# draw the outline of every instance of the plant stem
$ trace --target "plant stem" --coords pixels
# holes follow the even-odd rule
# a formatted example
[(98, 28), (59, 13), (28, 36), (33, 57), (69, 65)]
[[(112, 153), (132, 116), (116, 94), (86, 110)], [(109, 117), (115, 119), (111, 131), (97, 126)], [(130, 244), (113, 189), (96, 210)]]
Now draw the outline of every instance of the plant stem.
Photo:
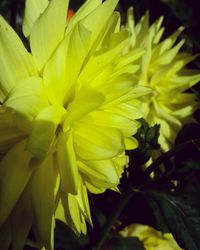
[(135, 193), (133, 190), (127, 190), (122, 196), (113, 212), (105, 224), (102, 230), (102, 232), (97, 240), (96, 244), (95, 245), (92, 250), (100, 250), (101, 248), (101, 247), (107, 238), (110, 231), (113, 225), (120, 215), (122, 211), (123, 211), (125, 207), (129, 202)]
[(146, 176), (149, 176), (153, 171), (157, 169), (158, 166), (166, 160), (174, 156), (179, 153), (183, 150), (188, 149), (186, 148), (191, 148), (192, 146), (198, 149), (199, 150), (200, 138), (197, 139), (191, 140), (190, 140), (183, 143), (170, 150), (162, 155), (153, 162), (144, 172)]

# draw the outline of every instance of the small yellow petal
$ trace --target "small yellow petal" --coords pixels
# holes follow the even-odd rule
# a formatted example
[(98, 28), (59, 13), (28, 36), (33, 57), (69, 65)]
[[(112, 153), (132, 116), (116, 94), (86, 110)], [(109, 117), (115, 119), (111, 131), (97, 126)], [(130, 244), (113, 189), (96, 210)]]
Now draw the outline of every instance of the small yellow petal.
[(62, 134), (58, 142), (57, 149), (57, 157), (59, 169), (61, 177), (61, 188), (63, 192), (68, 193), (77, 194), (78, 184), (78, 170), (77, 165), (75, 152), (73, 143), (74, 144), (72, 132), (67, 133), (69, 134)]
[(57, 175), (58, 173), (53, 164), (53, 155), (49, 154), (43, 162), (38, 164), (38, 166), (35, 166), (36, 168), (35, 172), (31, 181), (31, 188), (33, 209), (36, 221), (36, 226), (39, 238), (40, 243), (48, 249), (54, 250), (52, 246), (51, 247), (51, 242), (53, 222), (53, 217), (55, 206), (55, 190)]

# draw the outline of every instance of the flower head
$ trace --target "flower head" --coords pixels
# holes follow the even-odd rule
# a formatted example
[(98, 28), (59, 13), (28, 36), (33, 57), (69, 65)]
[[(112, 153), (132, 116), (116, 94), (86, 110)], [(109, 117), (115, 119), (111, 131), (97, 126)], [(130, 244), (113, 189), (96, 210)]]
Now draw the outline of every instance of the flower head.
[[(150, 91), (146, 87), (138, 86), (136, 81), (133, 81), (132, 76), (139, 68), (134, 63), (143, 53), (140, 49), (122, 56), (122, 52), (129, 42), (129, 32), (120, 30), (120, 16), (114, 10), (118, 0), (108, 0), (104, 2), (97, 0), (88, 0), (75, 14), (72, 18), (66, 19), (68, 0), (39, 1), (27, 0), (23, 30), (30, 43), (31, 54), (26, 50), (20, 39), (4, 19), (0, 16), (0, 100), (2, 104), (0, 108), (0, 223), (2, 230), (8, 229), (7, 238), (12, 240), (13, 249), (21, 249), (32, 225), (34, 229), (38, 243), (48, 249), (52, 249), (54, 222), (56, 217), (67, 223), (77, 234), (86, 233), (86, 221), (92, 225), (87, 193), (87, 189), (93, 193), (100, 193), (108, 189), (116, 190), (123, 170), (127, 163), (125, 149), (132, 149), (137, 147), (137, 141), (132, 138), (138, 127), (136, 119), (142, 117), (139, 110), (140, 102), (136, 99)], [(11, 235), (10, 225), (13, 230)]]
[(139, 22), (135, 25), (133, 13), (133, 9), (131, 7), (128, 11), (127, 29), (133, 34), (126, 52), (133, 49), (141, 48), (145, 49), (145, 52), (140, 60), (140, 70), (134, 75), (134, 79), (137, 76), (141, 84), (148, 86), (152, 89), (152, 93), (144, 97), (143, 108), (146, 120), (150, 125), (161, 124), (159, 141), (163, 150), (168, 150), (173, 143), (178, 131), (185, 122), (189, 120), (196, 106), (195, 99), (195, 95), (190, 93), (184, 92), (195, 84), (200, 80), (200, 73), (193, 70), (188, 70), (185, 66), (197, 56), (182, 52), (180, 50), (184, 43), (183, 39), (177, 42), (179, 36), (183, 30), (183, 27), (181, 27), (168, 37), (162, 40), (161, 39), (165, 29), (162, 26), (163, 17), (161, 17), (151, 25), (149, 23), (149, 13), (142, 17)]

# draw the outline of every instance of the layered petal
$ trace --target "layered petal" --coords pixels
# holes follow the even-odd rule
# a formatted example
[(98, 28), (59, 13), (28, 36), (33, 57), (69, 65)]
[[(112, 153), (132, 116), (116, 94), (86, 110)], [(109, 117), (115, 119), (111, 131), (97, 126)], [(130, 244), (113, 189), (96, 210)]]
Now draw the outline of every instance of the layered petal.
[(42, 110), (35, 119), (33, 123), (33, 127), (27, 142), (27, 150), (33, 154), (36, 158), (44, 158), (49, 150), (51, 145), (52, 145), (55, 134), (59, 124), (60, 124), (65, 114), (65, 110), (62, 108), (54, 106), (50, 106), (45, 109)]
[(65, 26), (66, 22), (66, 16), (68, 5), (68, 0), (52, 0), (47, 7), (42, 15), (37, 19), (32, 28), (30, 36), (30, 42), (31, 50), (39, 71), (41, 71), (45, 64), (53, 53), (58, 45), (61, 41), (64, 35)]
[(9, 94), (4, 104), (7, 107), (11, 108), (16, 112), (21, 114), (27, 118), (27, 119), (32, 121), (38, 114), (41, 109), (46, 107), (48, 104), (48, 100), (46, 96), (46, 94), (44, 90), (42, 79), (38, 77), (30, 77), (20, 81), (17, 86), (12, 89), (12, 90)]
[(47, 158), (41, 163), (39, 163), (31, 180), (31, 195), (36, 226), (40, 244), (48, 249), (53, 249), (53, 242), (54, 220), (54, 216), (53, 216), (55, 208), (56, 184), (57, 176), (58, 172), (54, 165), (54, 161), (53, 154), (49, 154)]
[(78, 156), (79, 157), (84, 160), (101, 160), (110, 158), (114, 157), (122, 152), (124, 148), (123, 138), (121, 133), (118, 129), (114, 128), (108, 128), (92, 125), (86, 125), (85, 127), (83, 123), (82, 126), (77, 127), (74, 132), (74, 146)]
[(3, 18), (4, 17), (0, 16), (0, 66), (1, 64), (0, 71), (0, 101), (3, 102), (13, 87), (17, 85), (20, 80), (30, 76), (33, 76), (38, 74), (31, 55), (28, 53), (20, 39), (13, 29), (9, 25)]
[(72, 132), (69, 132), (65, 134), (64, 133), (60, 136), (57, 147), (57, 158), (61, 179), (61, 188), (63, 192), (68, 193), (77, 194), (78, 184), (78, 168), (76, 160), (76, 156), (74, 148), (74, 140)]
[(30, 36), (31, 30), (35, 22), (44, 11), (48, 5), (49, 3), (49, 1), (47, 0), (26, 0), (25, 5), (25, 12), (23, 22), (23, 32), (26, 37)]

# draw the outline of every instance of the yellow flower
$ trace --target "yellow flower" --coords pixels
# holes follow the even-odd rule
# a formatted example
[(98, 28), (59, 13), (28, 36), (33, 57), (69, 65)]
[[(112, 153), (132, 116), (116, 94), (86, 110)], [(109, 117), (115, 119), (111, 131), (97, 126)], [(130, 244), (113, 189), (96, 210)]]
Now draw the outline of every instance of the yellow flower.
[(176, 242), (173, 237), (171, 233), (165, 233), (163, 234), (159, 231), (158, 231), (151, 227), (146, 225), (137, 224), (133, 224), (123, 229), (120, 233), (123, 237), (138, 237), (140, 241), (144, 244), (144, 248), (147, 250), (181, 250), (181, 249)]
[(126, 27), (130, 30), (132, 37), (128, 47), (127, 47), (125, 52), (130, 51), (133, 49), (144, 48), (145, 52), (140, 61), (141, 69), (133, 76), (138, 78), (141, 84), (151, 87), (153, 91), (148, 96), (143, 98), (143, 108), (146, 120), (150, 125), (161, 124), (159, 141), (163, 150), (168, 150), (173, 143), (178, 131), (184, 123), (190, 119), (196, 105), (195, 100), (195, 95), (190, 93), (184, 92), (200, 80), (200, 74), (194, 70), (190, 70), (185, 67), (185, 65), (192, 61), (196, 56), (191, 55), (187, 53), (179, 51), (184, 43), (184, 39), (177, 42), (178, 37), (183, 30), (182, 26), (170, 36), (162, 40), (161, 39), (165, 29), (162, 26), (163, 17), (161, 17), (151, 25), (149, 25), (149, 16), (148, 11), (135, 26), (133, 10), (131, 7), (128, 11)]
[(65, 222), (78, 234), (86, 232), (85, 220), (92, 225), (87, 193), (87, 189), (93, 193), (100, 193), (108, 189), (116, 190), (124, 168), (127, 164), (125, 149), (133, 149), (137, 147), (137, 141), (132, 138), (139, 126), (135, 119), (141, 118), (140, 103), (137, 98), (149, 92), (148, 88), (137, 85), (137, 81), (133, 81), (132, 76), (138, 69), (138, 65), (133, 63), (142, 55), (143, 51), (139, 49), (132, 53), (121, 56), (122, 52), (129, 42), (129, 31), (120, 31), (120, 15), (114, 11), (118, 0), (108, 0), (104, 2), (97, 0), (88, 0), (76, 13), (71, 19), (66, 19), (68, 0), (40, 0), (27, 0), (23, 30), (30, 43), (31, 54), (26, 50), (20, 39), (4, 19), (0, 17), (0, 153), (0, 236), (6, 231), (6, 236), (0, 242), (4, 243), (6, 250), (11, 241), (14, 250), (22, 249), (29, 231), (33, 227), (39, 246), (44, 246), (48, 249), (53, 249), (53, 231), (56, 217)]

